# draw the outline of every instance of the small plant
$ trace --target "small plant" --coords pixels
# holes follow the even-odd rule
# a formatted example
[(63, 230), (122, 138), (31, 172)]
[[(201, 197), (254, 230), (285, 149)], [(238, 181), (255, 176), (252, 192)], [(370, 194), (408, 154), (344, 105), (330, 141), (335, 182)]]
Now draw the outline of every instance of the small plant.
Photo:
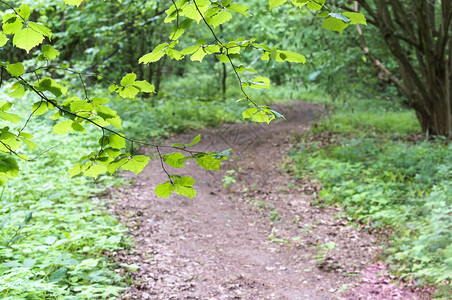
[(236, 175), (236, 171), (231, 169), (231, 170), (226, 171), (227, 175), (224, 176), (222, 180), (222, 186), (225, 188), (229, 188), (229, 187), (237, 182), (234, 176)]

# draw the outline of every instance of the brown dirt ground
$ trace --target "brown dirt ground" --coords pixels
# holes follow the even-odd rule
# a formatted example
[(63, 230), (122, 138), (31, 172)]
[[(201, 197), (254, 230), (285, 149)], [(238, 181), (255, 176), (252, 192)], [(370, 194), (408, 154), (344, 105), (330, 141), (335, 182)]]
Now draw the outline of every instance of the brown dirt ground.
[[(349, 225), (340, 208), (313, 206), (319, 188), (308, 180), (294, 181), (281, 167), (290, 148), (292, 135), (305, 133), (310, 123), (322, 113), (323, 109), (315, 104), (292, 102), (275, 109), (284, 113), (288, 121), (275, 121), (272, 125), (248, 124), (227, 124), (219, 128), (202, 130), (202, 142), (193, 150), (218, 151), (234, 147), (234, 155), (239, 159), (227, 161), (220, 172), (206, 171), (187, 161), (185, 169), (170, 170), (178, 174), (194, 176), (198, 195), (192, 200), (177, 196), (166, 199), (157, 198), (153, 191), (156, 185), (166, 180), (159, 161), (152, 161), (142, 174), (137, 177), (134, 185), (110, 190), (109, 207), (128, 228), (136, 244), (130, 252), (112, 253), (121, 262), (138, 265), (138, 270), (131, 275), (133, 282), (131, 288), (122, 294), (121, 299), (362, 299), (421, 299), (412, 293), (393, 284), (387, 275), (379, 276), (385, 268), (374, 259), (380, 250), (378, 240), (365, 231)], [(190, 142), (195, 134), (181, 134), (166, 142)], [(222, 187), (225, 176), (236, 181)]]

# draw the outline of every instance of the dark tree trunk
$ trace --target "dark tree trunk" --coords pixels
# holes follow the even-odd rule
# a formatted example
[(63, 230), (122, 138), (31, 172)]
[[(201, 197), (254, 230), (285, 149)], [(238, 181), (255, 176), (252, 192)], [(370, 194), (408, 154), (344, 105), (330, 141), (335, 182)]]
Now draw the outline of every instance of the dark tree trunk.
[(439, 1), (419, 0), (357, 0), (367, 12), (370, 22), (378, 27), (388, 47), (398, 63), (400, 75), (400, 80), (393, 80), (398, 87), (408, 99), (415, 111), (423, 131), (431, 135), (441, 135), (452, 139), (452, 79), (451, 75), (452, 65), (452, 1), (448, 0)]

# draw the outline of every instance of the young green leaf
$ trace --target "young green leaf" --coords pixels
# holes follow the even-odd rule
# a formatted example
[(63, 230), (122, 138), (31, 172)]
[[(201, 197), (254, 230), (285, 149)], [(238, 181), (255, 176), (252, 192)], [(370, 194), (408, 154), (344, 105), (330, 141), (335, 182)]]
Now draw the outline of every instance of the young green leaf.
[(18, 62), (18, 63), (8, 65), (6, 69), (12, 76), (16, 77), (20, 76), (24, 74), (24, 67), (22, 63)]
[(13, 40), (13, 44), (19, 48), (23, 49), (27, 51), (27, 53), (34, 47), (40, 44), (44, 40), (44, 36), (40, 33), (30, 28), (26, 28), (19, 31), (14, 35)]
[(50, 45), (45, 45), (42, 47), (42, 51), (43, 57), (49, 60), (54, 59), (60, 54), (59, 51), (58, 51)]
[(135, 174), (137, 174), (141, 172), (148, 163), (150, 159), (148, 157), (141, 155), (136, 155), (138, 156), (133, 156), (128, 162), (121, 166), (122, 169), (129, 171), (135, 172)]
[(110, 146), (116, 149), (120, 149), (125, 148), (125, 138), (115, 134), (108, 136), (108, 142)]
[(197, 162), (200, 167), (207, 170), (213, 170), (220, 171), (220, 167), (221, 161), (218, 159), (208, 154), (201, 156), (196, 159)]
[(280, 6), (286, 2), (288, 0), (269, 0), (269, 3), (270, 9)]
[(161, 184), (159, 184), (155, 189), (155, 194), (160, 198), (167, 198), (171, 196), (171, 195), (175, 190), (175, 186), (169, 181), (166, 182)]
[(163, 158), (164, 162), (171, 166), (175, 168), (180, 168), (184, 167), (184, 164), (179, 161), (182, 159), (184, 159), (184, 155), (181, 153), (178, 152), (167, 155), (163, 155)]

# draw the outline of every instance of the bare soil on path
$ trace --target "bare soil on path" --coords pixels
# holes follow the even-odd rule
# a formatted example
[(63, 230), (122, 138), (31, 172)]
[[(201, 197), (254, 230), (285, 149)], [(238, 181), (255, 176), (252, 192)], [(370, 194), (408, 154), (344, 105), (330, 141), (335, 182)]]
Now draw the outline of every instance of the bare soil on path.
[[(177, 196), (166, 199), (158, 199), (154, 193), (155, 186), (167, 180), (158, 160), (152, 161), (136, 179), (134, 185), (111, 190), (109, 194), (109, 207), (129, 229), (135, 243), (131, 252), (119, 252), (113, 254), (118, 261), (139, 266), (131, 275), (133, 286), (122, 294), (121, 299), (331, 299), (419, 299), (414, 295), (375, 275), (383, 270), (374, 259), (379, 252), (378, 241), (368, 233), (350, 225), (339, 208), (316, 206), (317, 187), (307, 180), (296, 181), (280, 169), (290, 148), (292, 135), (306, 133), (310, 123), (322, 113), (322, 107), (310, 103), (292, 102), (278, 108), (288, 119), (271, 125), (251, 124), (226, 124), (219, 128), (202, 130), (202, 141), (193, 150), (221, 151), (232, 147), (237, 158), (226, 162), (221, 172), (206, 171), (187, 161), (185, 169), (170, 169), (174, 173), (193, 176), (197, 181), (195, 188), (199, 191), (194, 200)], [(171, 139), (166, 143), (191, 141), (197, 133), (180, 135)], [(368, 286), (361, 289), (353, 287), (361, 280)]]

